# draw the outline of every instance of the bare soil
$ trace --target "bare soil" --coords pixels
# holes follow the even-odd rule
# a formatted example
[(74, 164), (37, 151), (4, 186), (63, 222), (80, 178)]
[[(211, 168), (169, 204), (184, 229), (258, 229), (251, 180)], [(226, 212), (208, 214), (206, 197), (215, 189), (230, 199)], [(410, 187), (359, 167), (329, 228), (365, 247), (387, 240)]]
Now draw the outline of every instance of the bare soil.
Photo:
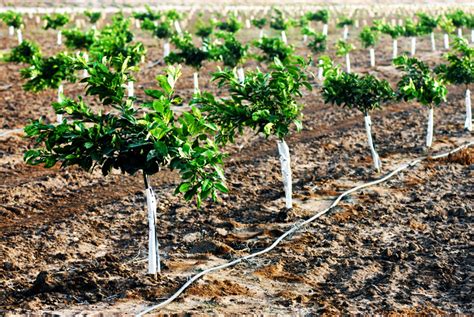
[[(179, 179), (173, 172), (163, 171), (152, 178), (158, 201), (158, 236), (162, 251), (164, 270), (156, 280), (146, 274), (147, 222), (141, 175), (130, 176), (114, 174), (104, 178), (97, 172), (91, 174), (76, 168), (61, 169), (26, 166), (21, 154), (33, 144), (18, 132), (0, 138), (0, 309), (1, 313), (52, 312), (67, 314), (98, 312), (131, 315), (170, 296), (193, 274), (201, 270), (262, 249), (295, 223), (327, 207), (337, 195), (354, 186), (381, 177), (372, 170), (362, 115), (356, 111), (323, 104), (317, 81), (313, 79), (314, 91), (304, 94), (304, 130), (287, 139), (292, 155), (293, 182), (296, 207), (289, 213), (285, 211), (276, 142), (248, 132), (227, 149), (226, 174), (231, 191), (217, 203), (206, 202), (200, 209), (171, 194)], [(473, 266), (474, 152), (472, 148), (445, 159), (425, 161), (384, 183), (352, 194), (335, 209), (264, 256), (205, 277), (190, 287), (179, 299), (162, 310), (161, 314), (303, 314), (392, 313), (408, 315), (423, 314), (473, 314)], [(429, 153), (423, 148), (428, 110), (415, 103), (395, 103), (372, 113), (374, 140), (386, 173), (400, 164)], [(22, 65), (0, 64), (0, 81), (0, 131), (23, 127), (30, 120), (43, 116), (52, 122), (55, 117), (50, 105), (57, 94), (52, 90), (37, 94), (23, 92), (19, 72)], [(432, 152), (446, 151), (473, 139), (473, 135), (463, 131), (464, 112), (462, 87), (450, 87), (448, 101), (435, 110), (435, 140)], [(385, 38), (377, 47), (377, 68), (368, 69), (369, 53), (361, 48), (352, 54), (353, 71), (376, 74), (395, 83), (399, 75), (390, 64), (392, 42)], [(136, 90), (139, 98), (144, 98), (143, 89), (155, 86), (154, 77), (164, 66), (154, 63), (161, 58), (161, 43), (138, 31), (149, 50), (146, 62), (137, 76)], [(46, 55), (57, 51), (55, 33), (41, 30), (31, 20), (24, 37), (40, 42)], [(429, 38), (419, 38), (417, 54), (432, 63), (440, 61), (441, 52), (431, 53)], [(177, 90), (186, 99), (192, 94), (192, 69), (185, 68)], [(208, 64), (200, 73), (201, 89), (218, 92), (209, 79), (217, 64)], [(65, 94), (75, 96), (82, 92), (81, 84), (65, 84)], [(302, 47), (300, 35), (290, 34), (289, 38), (304, 56), (310, 52)], [(16, 39), (1, 37), (1, 49), (14, 47)], [(245, 29), (241, 36), (248, 41), (259, 33)], [(409, 40), (402, 40), (400, 51), (408, 51)], [(245, 67), (254, 68), (256, 63), (251, 62)]]

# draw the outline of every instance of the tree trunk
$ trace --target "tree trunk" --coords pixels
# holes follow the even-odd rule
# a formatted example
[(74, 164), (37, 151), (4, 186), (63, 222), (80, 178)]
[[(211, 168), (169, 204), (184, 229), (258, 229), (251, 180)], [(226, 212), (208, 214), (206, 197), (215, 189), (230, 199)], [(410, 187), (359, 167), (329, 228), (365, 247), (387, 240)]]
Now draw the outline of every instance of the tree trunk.
[(290, 154), (289, 149), (285, 141), (282, 139), (277, 142), (280, 157), (281, 169), (283, 180), (285, 195), (285, 205), (287, 209), (292, 209), (292, 184), (291, 165)]

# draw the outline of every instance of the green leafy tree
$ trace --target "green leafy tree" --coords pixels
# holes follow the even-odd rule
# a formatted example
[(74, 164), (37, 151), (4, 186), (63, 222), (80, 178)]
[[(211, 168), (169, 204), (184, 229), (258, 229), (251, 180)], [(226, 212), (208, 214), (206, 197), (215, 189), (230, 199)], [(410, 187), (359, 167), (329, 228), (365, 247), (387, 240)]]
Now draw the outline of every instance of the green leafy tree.
[(59, 87), (64, 81), (75, 82), (76, 80), (74, 64), (74, 58), (73, 58), (65, 53), (60, 53), (56, 55), (48, 57), (43, 57), (36, 55), (30, 61), (31, 65), (28, 67), (20, 70), (22, 78), (27, 79), (27, 80), (23, 87), (26, 91), (38, 92), (49, 88), (58, 89)]
[(327, 48), (327, 36), (321, 33), (315, 33), (315, 34), (311, 36), (309, 41), (307, 45), (311, 50), (315, 54), (324, 52)]
[(69, 15), (65, 14), (56, 13), (56, 14), (49, 15), (45, 15), (42, 19), (46, 21), (46, 23), (44, 27), (45, 30), (52, 29), (57, 30), (68, 24), (70, 19)]
[(284, 31), (291, 27), (293, 23), (291, 20), (285, 18), (282, 11), (278, 9), (274, 8), (272, 12), (272, 14), (270, 22), (270, 28), (281, 31)]
[(230, 98), (217, 98), (209, 93), (198, 94), (194, 101), (214, 124), (218, 126), (217, 140), (223, 143), (234, 142), (236, 136), (242, 133), (245, 128), (249, 128), (268, 137), (273, 136), (277, 137), (284, 180), (286, 203), (286, 208), (292, 208), (291, 185), (291, 174), (289, 150), (284, 139), (291, 133), (291, 126), (295, 125), (297, 130), (301, 130), (302, 105), (298, 103), (297, 98), (302, 96), (303, 87), (311, 88), (304, 70), (307, 64), (302, 58), (293, 57), (284, 64), (277, 59), (270, 67), (270, 73), (264, 73), (259, 70), (248, 72), (244, 81), (237, 78), (232, 70), (219, 71), (213, 75), (213, 80), (218, 82), (218, 88), (227, 88)]
[(429, 149), (432, 145), (433, 131), (433, 108), (440, 105), (442, 101), (446, 101), (447, 90), (445, 85), (445, 81), (434, 73), (427, 64), (415, 58), (409, 58), (406, 56), (401, 56), (394, 60), (394, 63), (398, 69), (402, 70), (404, 74), (397, 85), (397, 92), (398, 98), (406, 101), (415, 100), (429, 108), (429, 113), (427, 137), (426, 144)]
[(289, 57), (293, 55), (295, 50), (293, 46), (284, 43), (280, 37), (265, 37), (265, 36), (258, 40), (259, 41), (254, 41), (254, 46), (258, 48), (262, 51), (263, 55), (258, 55), (257, 57), (258, 61), (273, 62), (276, 57), (277, 58), (284, 63), (288, 60)]
[(151, 21), (155, 21), (160, 19), (162, 15), (160, 12), (152, 10), (150, 6), (149, 5), (145, 5), (145, 12), (134, 12), (132, 16), (136, 19), (142, 21), (146, 20), (147, 19)]
[(350, 52), (355, 49), (354, 45), (344, 40), (340, 39), (336, 44), (336, 55), (341, 57), (344, 56), (346, 61), (346, 69), (348, 73), (351, 73)]
[(359, 35), (362, 45), (365, 48), (374, 47), (378, 41), (379, 39), (379, 34), (376, 30), (372, 30), (370, 27), (366, 26), (362, 30)]
[(464, 85), (466, 92), (466, 114), (465, 127), (468, 131), (472, 131), (472, 120), (471, 97), (469, 86), (474, 83), (474, 50), (464, 38), (456, 38), (453, 46), (453, 50), (445, 55), (445, 58), (448, 64), (441, 64), (434, 70), (438, 73), (448, 82), (455, 85)]
[(431, 33), (437, 28), (438, 24), (439, 18), (430, 16), (424, 13), (418, 13), (416, 14), (419, 19), (417, 27), (419, 31), (419, 33), (424, 34), (429, 34)]
[(356, 108), (364, 114), (366, 131), (375, 169), (380, 172), (381, 166), (381, 162), (373, 144), (372, 138), (370, 112), (381, 107), (384, 104), (393, 100), (395, 95), (389, 83), (385, 80), (380, 80), (372, 75), (362, 75), (351, 73), (342, 72), (339, 67), (334, 67), (326, 70), (322, 91), (322, 95), (324, 102), (333, 104), (351, 109)]
[(308, 20), (313, 21), (319, 21), (325, 24), (327, 24), (329, 21), (330, 15), (328, 10), (324, 9), (314, 12), (310, 12), (306, 13), (306, 16)]
[(181, 35), (175, 35), (171, 38), (171, 42), (176, 46), (176, 50), (170, 53), (165, 59), (167, 64), (183, 64), (183, 63), (196, 69), (196, 71), (200, 70), (203, 65), (205, 61), (210, 59), (209, 49), (206, 45), (202, 47), (197, 47), (193, 42), (191, 34), (186, 32)]
[(40, 58), (41, 54), (39, 47), (36, 43), (25, 40), (19, 45), (11, 50), (3, 59), (8, 62), (18, 63), (22, 63), (31, 64), (34, 58)]
[(187, 201), (196, 196), (197, 205), (209, 197), (217, 200), (217, 192), (229, 192), (224, 183), (222, 164), (223, 155), (210, 136), (216, 132), (215, 126), (206, 121), (197, 107), (177, 117), (171, 109), (172, 105), (181, 103), (181, 99), (175, 95), (174, 86), (180, 75), (180, 68), (169, 67), (165, 74), (157, 77), (159, 89), (144, 91), (154, 100), (137, 106), (133, 98), (124, 98), (123, 86), (129, 79), (127, 74), (136, 70), (127, 65), (128, 57), (118, 72), (110, 71), (111, 65), (102, 61), (90, 64), (83, 60), (83, 67), (87, 67), (90, 77), (83, 80), (86, 84), (86, 94), (95, 96), (102, 101), (109, 100), (105, 103), (113, 108), (110, 112), (96, 112), (80, 98), (78, 100), (68, 99), (52, 104), (57, 113), (66, 115), (71, 119), (58, 125), (45, 124), (40, 120), (34, 121), (25, 128), (26, 135), (36, 141), (36, 147), (25, 152), (24, 159), (28, 164), (35, 165), (41, 164), (48, 168), (55, 166), (58, 162), (64, 167), (76, 165), (89, 171), (99, 168), (105, 176), (113, 169), (132, 175), (143, 171), (146, 190), (150, 231), (149, 235), (148, 272), (154, 274), (161, 271), (155, 226), (156, 216), (156, 200), (148, 177), (167, 167), (180, 172), (181, 182), (175, 189), (175, 194), (182, 193)]
[(23, 19), (21, 14), (10, 10), (7, 11), (2, 13), (0, 13), (0, 18), (7, 26), (12, 27), (16, 29), (20, 29), (23, 24)]
[(205, 24), (201, 19), (197, 22), (196, 26), (196, 30), (195, 34), (200, 37), (203, 41), (208, 41), (211, 35), (213, 34), (215, 25), (214, 24), (212, 21), (208, 24)]
[(92, 46), (96, 39), (97, 35), (96, 31), (94, 30), (85, 31), (85, 32), (78, 29), (69, 29), (62, 32), (66, 39), (65, 44), (67, 48), (73, 49), (77, 49), (82, 50), (80, 49), (88, 50)]
[(252, 19), (251, 21), (252, 25), (253, 25), (259, 29), (263, 29), (266, 25), (267, 23), (267, 19), (265, 18), (258, 18), (256, 19)]
[(216, 26), (219, 30), (228, 32), (233, 33), (237, 33), (242, 27), (242, 23), (238, 21), (235, 15), (234, 14), (230, 14), (228, 18), (226, 20), (217, 22)]
[(339, 28), (343, 28), (347, 26), (351, 26), (354, 25), (354, 20), (344, 16), (337, 22), (336, 27)]
[(247, 56), (249, 45), (245, 45), (238, 41), (233, 33), (224, 32), (220, 32), (217, 36), (224, 41), (213, 46), (211, 53), (214, 59), (222, 61), (224, 65), (229, 67), (234, 68), (241, 64)]
[(94, 24), (96, 24), (100, 19), (102, 15), (101, 12), (99, 12), (85, 11), (84, 14), (89, 20), (89, 23)]
[(452, 21), (453, 25), (457, 28), (461, 28), (467, 25), (468, 21), (468, 17), (464, 12), (463, 10), (456, 10), (445, 15), (448, 19)]

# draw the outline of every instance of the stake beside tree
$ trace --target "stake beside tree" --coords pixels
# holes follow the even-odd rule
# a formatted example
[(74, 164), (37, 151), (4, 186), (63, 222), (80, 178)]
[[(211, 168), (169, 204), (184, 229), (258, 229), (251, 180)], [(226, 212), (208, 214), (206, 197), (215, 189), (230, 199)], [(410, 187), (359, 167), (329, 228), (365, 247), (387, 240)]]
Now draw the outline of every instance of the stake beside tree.
[(110, 71), (110, 65), (105, 58), (101, 61), (90, 64), (82, 59), (82, 68), (86, 68), (91, 76), (83, 80), (86, 84), (86, 94), (96, 96), (103, 104), (113, 108), (110, 112), (95, 112), (81, 99), (77, 100), (67, 99), (53, 105), (57, 113), (66, 115), (72, 120), (63, 122), (59, 125), (44, 124), (41, 120), (34, 121), (25, 128), (26, 136), (37, 139), (37, 147), (26, 152), (24, 158), (27, 163), (32, 165), (43, 164), (45, 168), (53, 167), (59, 161), (62, 167), (77, 165), (89, 171), (100, 167), (104, 176), (114, 169), (132, 175), (142, 171), (144, 178), (148, 210), (149, 230), (148, 257), (148, 274), (160, 273), (160, 265), (158, 243), (155, 229), (156, 217), (156, 199), (148, 176), (158, 173), (161, 168), (167, 167), (180, 172), (181, 182), (174, 193), (183, 193), (186, 200), (196, 197), (198, 207), (207, 196), (216, 199), (217, 191), (228, 192), (223, 180), (222, 155), (210, 136), (216, 132), (213, 125), (205, 121), (199, 110), (195, 108), (176, 118), (170, 107), (172, 104), (181, 103), (180, 98), (174, 96), (174, 85), (180, 74), (180, 68), (169, 67), (165, 74), (157, 77), (159, 89), (145, 91), (154, 100), (136, 107), (133, 99), (126, 98), (124, 87), (129, 78), (129, 72), (135, 70), (127, 66), (127, 58), (118, 72)]
[(350, 52), (355, 49), (354, 45), (345, 41), (341, 39), (336, 44), (336, 55), (340, 57), (344, 56), (345, 57), (346, 69), (347, 73), (351, 72)]
[(439, 18), (432, 17), (426, 14), (422, 13), (418, 13), (416, 14), (419, 19), (419, 21), (417, 27), (419, 31), (420, 34), (430, 34), (431, 43), (432, 51), (436, 51), (436, 44), (435, 40), (434, 31), (437, 28), (438, 24)]
[(441, 102), (446, 101), (446, 97), (447, 91), (444, 80), (440, 78), (431, 70), (427, 64), (415, 58), (409, 58), (406, 56), (401, 56), (394, 60), (396, 67), (405, 73), (397, 85), (397, 90), (398, 98), (406, 101), (415, 100), (428, 108), (429, 112), (428, 117), (428, 122), (426, 142), (426, 147), (429, 148), (432, 146), (433, 134), (433, 128), (434, 124), (433, 119), (435, 106), (439, 106)]
[(379, 39), (379, 32), (367, 26), (365, 26), (362, 30), (359, 35), (361, 41), (364, 48), (369, 48), (370, 61), (370, 65), (371, 67), (375, 67), (375, 52), (374, 48)]
[(397, 25), (393, 26), (388, 24), (382, 24), (380, 28), (381, 33), (389, 35), (392, 38), (393, 42), (393, 46), (392, 50), (393, 54), (392, 55), (392, 59), (395, 59), (398, 55), (398, 38), (403, 35), (404, 31), (404, 27)]
[(252, 19), (251, 21), (252, 25), (259, 29), (259, 39), (261, 39), (264, 35), (264, 27), (265, 27), (267, 23), (267, 19), (265, 18), (261, 18), (259, 19)]

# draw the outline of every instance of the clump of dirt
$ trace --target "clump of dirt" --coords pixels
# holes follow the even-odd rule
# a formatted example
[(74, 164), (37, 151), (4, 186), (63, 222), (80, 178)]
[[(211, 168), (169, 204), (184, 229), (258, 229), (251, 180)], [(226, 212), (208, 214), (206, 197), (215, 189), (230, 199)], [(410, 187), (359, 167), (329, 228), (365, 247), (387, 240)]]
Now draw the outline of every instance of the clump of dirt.
[(203, 283), (199, 283), (191, 286), (187, 292), (190, 295), (200, 296), (205, 297), (209, 297), (211, 298), (221, 296), (240, 295), (251, 296), (254, 294), (249, 288), (236, 283), (229, 280), (207, 280)]
[(439, 161), (453, 164), (470, 165), (474, 165), (474, 149), (470, 148), (466, 148), (459, 151), (457, 152), (449, 155), (445, 158), (443, 158)]

